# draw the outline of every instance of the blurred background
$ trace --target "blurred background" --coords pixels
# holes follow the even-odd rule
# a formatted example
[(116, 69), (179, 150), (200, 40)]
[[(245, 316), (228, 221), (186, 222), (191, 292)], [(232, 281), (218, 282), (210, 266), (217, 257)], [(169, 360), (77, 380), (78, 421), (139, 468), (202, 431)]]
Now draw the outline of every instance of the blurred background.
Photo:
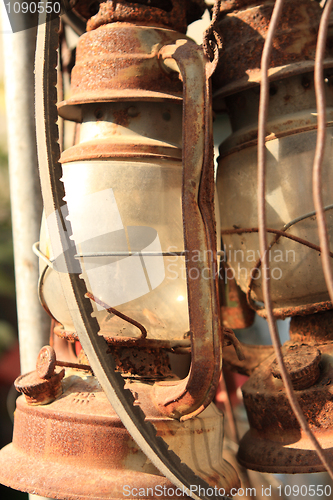
[[(13, 412), (15, 407), (16, 392), (13, 386), (13, 382), (20, 372), (18, 343), (17, 336), (17, 322), (15, 296), (13, 253), (10, 208), (8, 169), (6, 123), (3, 71), (3, 48), (2, 37), (0, 37), (0, 163), (0, 444), (1, 448), (11, 441)], [(25, 499), (29, 496), (0, 485), (0, 497), (5, 500), (10, 499)]]

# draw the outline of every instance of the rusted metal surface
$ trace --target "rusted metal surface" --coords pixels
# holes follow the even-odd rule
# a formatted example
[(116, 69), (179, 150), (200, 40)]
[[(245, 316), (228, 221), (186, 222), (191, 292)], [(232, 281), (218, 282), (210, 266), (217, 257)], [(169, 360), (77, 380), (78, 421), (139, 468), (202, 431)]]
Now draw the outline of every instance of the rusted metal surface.
[(55, 400), (62, 392), (62, 387), (61, 382), (65, 374), (65, 370), (56, 368), (56, 356), (53, 348), (49, 346), (44, 346), (41, 350), (38, 356), (36, 366), (36, 371), (23, 375), (17, 378), (14, 383), (16, 390), (24, 394), (27, 402), (30, 405), (42, 405), (47, 404)]
[[(316, 101), (314, 85), (314, 78), (312, 73), (297, 74), (270, 84), (267, 126), (265, 142), (275, 139), (317, 128), (317, 116), (308, 111), (316, 109)], [(225, 102), (233, 132), (220, 146), (220, 153), (223, 157), (249, 147), (253, 144), (257, 144), (258, 126), (256, 118), (258, 110), (260, 93), (258, 87), (253, 87), (225, 98)], [(325, 77), (324, 89), (327, 106), (327, 124), (331, 124), (333, 120), (332, 106), (333, 102), (333, 91), (330, 83), (331, 75), (331, 68), (324, 71)], [(239, 113), (241, 108), (244, 113)]]
[(89, 291), (86, 295), (86, 297), (92, 300), (96, 303), (97, 303), (105, 309), (108, 313), (113, 314), (117, 316), (127, 322), (137, 327), (141, 332), (141, 339), (145, 339), (147, 336), (147, 331), (145, 327), (141, 324), (135, 320), (117, 310), (112, 307), (110, 307), (102, 301), (95, 297)]
[(21, 376), (16, 379), (14, 384), (17, 391), (24, 394), (28, 403), (31, 405), (42, 405), (47, 404), (52, 401), (62, 393), (61, 381), (64, 376), (64, 369), (56, 370), (52, 377), (48, 379), (43, 379), (39, 378), (35, 371), (29, 373)]
[[(261, 75), (260, 64), (261, 56), (274, 4), (272, 0), (260, 2), (252, 1), (222, 2), (221, 9), (221, 19), (218, 26), (224, 41), (224, 51), (217, 68), (213, 79), (214, 95), (214, 106), (218, 108), (221, 104), (220, 100), (224, 96), (254, 85), (260, 81)], [(283, 13), (274, 34), (272, 53), (270, 60), (268, 74), (270, 80), (284, 78), (293, 74), (302, 73), (313, 70), (316, 47), (316, 37), (322, 10), (318, 4), (309, 0), (298, 2), (294, 0), (289, 0), (284, 3)], [(326, 54), (325, 65), (332, 65), (332, 55), (328, 47)]]
[(110, 347), (115, 358), (117, 369), (125, 376), (132, 376), (139, 377), (142, 379), (148, 379), (151, 381), (163, 379), (172, 377), (169, 358), (166, 351), (162, 349), (154, 349), (150, 348), (142, 349), (134, 347)]
[[(326, 301), (322, 302), (309, 304), (302, 306), (294, 306), (278, 308), (274, 308), (273, 312), (276, 319), (284, 319), (288, 317), (301, 316), (305, 316), (323, 312), (331, 310), (333, 306), (331, 301)], [(260, 317), (266, 318), (267, 314), (266, 308), (255, 308), (256, 312)]]
[[(174, 493), (164, 495), (176, 500), (175, 487), (157, 471), (133, 440), (110, 405), (96, 379), (76, 370), (69, 370), (64, 381), (64, 395), (48, 406), (29, 407), (21, 397), (17, 400), (13, 443), (0, 453), (0, 479), (7, 485), (52, 498), (75, 500), (94, 500), (124, 498), (124, 485), (134, 488), (150, 488), (144, 498), (152, 499), (158, 497), (156, 486), (174, 488)], [(229, 493), (231, 488), (239, 486), (237, 475), (234, 469), (221, 458), (221, 441), (223, 434), (223, 417), (212, 405), (203, 415), (188, 423), (181, 424), (177, 421), (159, 416), (158, 411), (151, 404), (146, 385), (135, 382), (128, 382), (127, 387), (134, 394), (136, 405), (143, 407), (148, 419), (154, 421), (159, 433), (184, 462), (192, 467), (214, 487), (225, 488), (225, 494)]]
[(234, 348), (236, 353), (239, 360), (244, 360), (245, 356), (243, 352), (241, 343), (237, 338), (233, 330), (229, 328), (224, 327), (223, 330), (223, 346), (226, 346), (233, 345)]
[[(292, 133), (300, 133), (313, 130), (316, 130), (316, 125), (311, 118), (304, 119), (302, 118), (295, 120), (293, 124), (292, 123), (292, 128), (287, 129), (291, 124), (290, 120), (277, 124), (274, 131), (266, 136), (265, 140), (266, 142), (271, 141), (278, 138), (288, 137)], [(239, 137), (236, 140), (237, 143), (230, 150), (226, 151), (222, 151), (222, 156), (227, 156), (236, 153), (241, 150), (253, 146), (257, 146), (257, 130), (250, 130), (252, 131), (247, 131), (246, 135), (241, 139), (245, 139), (245, 143), (242, 142)], [(330, 126), (332, 126), (333, 122), (330, 120), (326, 123)]]
[(214, 4), (212, 15), (212, 19), (210, 24), (204, 33), (202, 46), (205, 54), (208, 59), (212, 62), (214, 62), (213, 70), (212, 73), (215, 72), (219, 59), (221, 53), (223, 48), (223, 40), (220, 34), (217, 29), (217, 25), (221, 6), (221, 0), (217, 0)]
[[(303, 345), (291, 345), (285, 350), (287, 351), (284, 356), (284, 362), (292, 383), (294, 390), (301, 390), (306, 389), (316, 383), (320, 375), (320, 370), (319, 366), (321, 359), (321, 352), (313, 346)], [(271, 363), (271, 370), (274, 377), (281, 380), (281, 371), (276, 359)]]
[[(172, 373), (170, 367), (170, 361), (167, 352), (174, 351), (177, 347), (173, 348), (169, 345), (166, 349), (163, 345), (163, 342), (157, 343), (149, 339), (141, 338), (136, 339), (124, 338), (112, 338), (104, 337), (108, 343), (110, 352), (112, 352), (115, 359), (115, 369), (120, 372), (126, 377), (133, 376), (143, 379), (148, 379), (151, 381), (172, 377)], [(55, 332), (58, 336), (75, 341), (79, 339), (75, 332), (68, 332), (64, 331), (61, 325), (57, 324), (55, 328)], [(70, 367), (93, 371), (89, 365), (80, 366), (80, 364), (57, 362), (57, 366)], [(84, 356), (84, 363), (89, 361)]]
[(222, 271), (222, 275), (227, 277), (226, 283), (220, 282), (221, 312), (223, 326), (234, 329), (240, 329), (249, 327), (253, 324), (255, 316), (255, 312), (249, 305), (247, 301), (246, 295), (240, 288), (233, 277), (228, 275), (228, 266), (223, 266)]
[[(184, 229), (184, 245), (188, 253), (186, 268), (191, 338), (191, 368), (188, 376), (179, 382), (166, 381), (162, 384), (155, 384), (154, 402), (163, 414), (185, 420), (202, 411), (213, 400), (219, 381), (221, 366), (221, 326), (219, 320), (219, 301), (216, 276), (217, 263), (216, 258), (216, 230), (214, 212), (214, 188), (213, 149), (211, 129), (210, 83), (206, 77), (205, 59), (201, 49), (192, 44), (179, 42), (178, 47), (168, 48), (162, 53), (162, 57), (167, 60), (173, 58), (179, 66), (184, 84), (183, 127), (183, 179), (182, 206)], [(211, 250), (211, 256), (204, 252), (207, 248)], [(197, 260), (198, 250), (201, 258)], [(197, 270), (195, 279), (193, 270)], [(196, 67), (196, 75), (192, 72)]]
[(79, 0), (71, 2), (75, 11), (81, 15), (84, 19), (89, 20), (88, 29), (94, 29), (102, 24), (121, 21), (126, 22), (141, 23), (145, 25), (159, 26), (176, 30), (185, 33), (187, 25), (200, 18), (206, 8), (204, 0), (166, 0), (158, 1), (140, 0), (136, 2), (132, 2), (124, 0), (118, 0), (114, 2), (105, 2), (93, 0)]
[(273, 354), (274, 350), (273, 346), (261, 345), (256, 345), (240, 343), (241, 349), (245, 359), (240, 359), (232, 346), (225, 346), (223, 349), (223, 367), (231, 371), (239, 373), (248, 376), (250, 376), (257, 367), (267, 358)]
[(182, 84), (177, 71), (166, 71), (161, 68), (159, 51), (163, 46), (174, 43), (179, 39), (186, 39), (186, 37), (174, 31), (150, 27), (116, 23), (103, 26), (93, 31), (84, 34), (78, 42), (76, 54), (76, 63), (72, 71), (71, 82), (71, 97), (58, 105), (59, 114), (66, 119), (81, 121), (82, 117), (80, 105), (91, 103), (102, 103), (116, 100), (137, 101), (156, 99), (161, 100), (180, 100), (182, 96)]
[(80, 144), (67, 149), (62, 155), (61, 160), (62, 163), (66, 163), (76, 161), (98, 159), (103, 159), (112, 157), (133, 158), (147, 157), (158, 158), (166, 158), (178, 160), (181, 159), (181, 152), (178, 148), (149, 145), (122, 145), (113, 144), (108, 141), (91, 141), (90, 143)]
[(36, 370), (39, 377), (43, 379), (48, 379), (53, 375), (56, 364), (56, 354), (52, 346), (44, 346), (40, 351), (37, 358), (36, 366)]
[[(258, 367), (247, 382), (242, 386), (244, 401), (250, 424), (251, 429), (241, 442), (238, 457), (243, 465), (257, 470), (293, 473), (325, 470), (311, 442), (301, 430), (300, 425), (289, 403), (282, 380), (276, 379), (271, 371), (276, 369), (276, 359), (274, 353)], [(319, 379), (306, 389), (300, 389), (295, 392), (299, 404), (311, 430), (315, 435), (324, 449), (332, 447), (333, 405), (332, 401), (333, 387), (333, 355), (332, 343), (303, 345), (288, 343), (281, 348), (285, 358), (290, 352), (289, 347), (295, 348), (298, 353), (292, 363), (287, 363), (288, 372), (292, 375), (297, 372), (296, 364), (304, 362), (302, 350), (321, 351), (321, 358)], [(333, 451), (326, 450), (331, 460)], [(304, 376), (308, 377), (305, 369)], [(253, 448), (256, 440), (257, 447)]]
[(290, 340), (294, 342), (307, 342), (316, 343), (333, 342), (333, 312), (332, 310), (324, 312), (317, 312), (314, 314), (303, 316), (297, 315), (292, 317), (289, 328)]
[[(254, 429), (250, 429), (241, 440), (240, 447), (237, 457), (240, 464), (244, 467), (261, 472), (279, 474), (307, 474), (319, 472), (326, 472), (326, 468), (321, 464), (316, 451), (311, 445), (304, 432), (299, 430), (284, 430), (284, 438), (280, 441), (274, 440), (274, 436), (267, 436), (261, 431), (259, 432)], [(333, 436), (331, 431), (321, 431), (317, 432), (312, 430), (313, 434), (325, 450), (328, 460), (332, 461)]]
[[(190, 338), (170, 340), (166, 339), (148, 339), (124, 337), (119, 337), (111, 336), (110, 332), (103, 330), (103, 324), (100, 333), (109, 345), (118, 346), (123, 346), (132, 347), (132, 346), (144, 348), (163, 348), (167, 350), (173, 350), (179, 348), (188, 348), (191, 344)], [(57, 336), (70, 342), (78, 340), (77, 332), (73, 330), (66, 330), (60, 323), (56, 322), (54, 329), (54, 332)]]
[(152, 25), (175, 29), (177, 31), (185, 33), (187, 25), (185, 8), (186, 0), (175, 1), (165, 2), (167, 8), (165, 11), (163, 8), (163, 3), (159, 3), (162, 7), (159, 9), (139, 3), (128, 3), (123, 1), (111, 2), (104, 2), (100, 3), (98, 13), (90, 19), (87, 24), (87, 31), (93, 30), (104, 24), (122, 21), (135, 23), (139, 23), (143, 25)]
[(84, 364), (80, 362), (79, 363), (75, 363), (67, 361), (57, 361), (56, 364), (58, 366), (68, 368), (72, 368), (86, 371), (90, 371), (92, 374), (92, 370), (90, 366), (91, 365)]
[[(123, 338), (116, 339), (107, 339), (109, 346), (109, 350), (113, 355), (115, 359), (116, 370), (122, 373), (123, 377), (135, 377), (149, 380), (150, 382), (166, 378), (172, 378), (173, 375), (171, 371), (169, 358), (167, 352), (174, 349), (166, 349), (160, 344), (154, 347), (151, 341), (142, 336), (137, 339)], [(57, 361), (57, 366), (71, 367), (79, 369), (92, 371), (91, 366)], [(57, 334), (62, 331), (61, 335), (65, 338), (70, 336), (72, 340), (77, 340), (77, 335), (73, 336), (63, 331), (61, 325), (57, 324), (56, 331)], [(89, 363), (84, 354), (81, 357), (80, 362)]]
[(246, 296), (242, 295), (240, 301), (237, 305), (227, 306), (221, 306), (221, 313), (223, 321), (223, 324), (231, 328), (240, 329), (247, 328), (252, 325), (255, 317), (255, 310), (250, 308), (246, 300)]

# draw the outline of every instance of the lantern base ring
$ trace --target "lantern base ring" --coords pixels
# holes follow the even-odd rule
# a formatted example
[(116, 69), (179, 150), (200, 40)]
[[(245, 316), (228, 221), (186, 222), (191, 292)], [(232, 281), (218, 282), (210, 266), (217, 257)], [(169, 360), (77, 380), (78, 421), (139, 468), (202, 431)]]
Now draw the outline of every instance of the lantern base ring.
[[(63, 382), (63, 395), (48, 405), (29, 406), (22, 396), (18, 398), (15, 416), (13, 442), (0, 451), (0, 479), (3, 484), (21, 490), (55, 499), (74, 500), (108, 500), (143, 497), (149, 500), (161, 497), (160, 491), (168, 491), (163, 497), (172, 500), (186, 497), (152, 465), (128, 433), (108, 401), (96, 378), (77, 370), (66, 370), (66, 376)], [(147, 417), (156, 427), (158, 432), (174, 452), (213, 487), (223, 488), (228, 496), (231, 489), (239, 486), (238, 474), (229, 463), (222, 459), (221, 453), (223, 437), (223, 416), (213, 404), (198, 417), (184, 424), (166, 417), (161, 417), (149, 398), (149, 385), (138, 382), (128, 381), (125, 385), (134, 395), (137, 404), (143, 408)]]

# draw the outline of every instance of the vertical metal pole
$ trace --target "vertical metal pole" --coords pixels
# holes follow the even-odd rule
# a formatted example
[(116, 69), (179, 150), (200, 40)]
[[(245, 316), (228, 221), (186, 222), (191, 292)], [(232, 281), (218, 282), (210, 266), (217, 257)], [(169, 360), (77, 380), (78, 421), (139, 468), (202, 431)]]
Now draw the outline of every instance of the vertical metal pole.
[(39, 303), (37, 292), (38, 274), (38, 265), (37, 258), (32, 251), (32, 244), (39, 240), (42, 205), (38, 174), (34, 111), (34, 57), (36, 37), (36, 28), (32, 28), (11, 34), (4, 34), (4, 55), (7, 123), (11, 204), (15, 264), (15, 275), (17, 300), (21, 368), (22, 372), (34, 370), (37, 356), (40, 348), (48, 342), (49, 330), (49, 319)]
[[(42, 207), (37, 164), (34, 110), (34, 57), (36, 38), (36, 28), (29, 28), (13, 34), (4, 32), (4, 60), (9, 164), (11, 204), (15, 267), (21, 369), (23, 373), (35, 369), (36, 358), (41, 347), (48, 343), (50, 321), (39, 302), (37, 293), (38, 271), (37, 257), (32, 252), (32, 244), (39, 240), (39, 235)], [(30, 495), (31, 500), (39, 498), (34, 495)], [(2, 11), (2, 17), (5, 18), (6, 13)], [(3, 22), (3, 28), (7, 23)]]

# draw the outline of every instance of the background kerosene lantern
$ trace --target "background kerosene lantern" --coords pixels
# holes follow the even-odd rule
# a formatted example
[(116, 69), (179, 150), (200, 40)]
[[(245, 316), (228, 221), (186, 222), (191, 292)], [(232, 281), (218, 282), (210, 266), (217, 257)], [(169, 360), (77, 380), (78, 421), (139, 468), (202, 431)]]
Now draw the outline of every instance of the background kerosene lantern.
[[(316, 215), (312, 194), (312, 173), (317, 137), (317, 112), (313, 73), (318, 29), (323, 9), (314, 2), (295, 3), (291, 0), (284, 2), (278, 23), (274, 32), (269, 70), (269, 99), (266, 118), (265, 152), (266, 158), (265, 197), (264, 201), (267, 232), (267, 252), (270, 268), (270, 298), (275, 318), (291, 317), (290, 338), (282, 350), (297, 400), (313, 433), (324, 449), (330, 462), (332, 447), (330, 437), (332, 426), (331, 413), (332, 329), (332, 306), (322, 270)], [(257, 181), (259, 84), (264, 78), (260, 67), (263, 48), (275, 2), (250, 2), (225, 2), (221, 7), (220, 30), (224, 38), (225, 50), (214, 77), (214, 110), (228, 109), (233, 134), (221, 145), (217, 181), (220, 204), (222, 239), (230, 257), (228, 264), (234, 271), (239, 286), (247, 295), (249, 304), (262, 316), (268, 316), (263, 293), (262, 263), (263, 249), (259, 251), (258, 222), (264, 213), (258, 209), (257, 201), (262, 188)], [(252, 375), (243, 388), (243, 396), (251, 428), (241, 441), (238, 456), (240, 462), (246, 467), (264, 472), (301, 473), (326, 470), (291, 408), (275, 357), (270, 348), (263, 352), (258, 346), (258, 362), (246, 367), (246, 359), (240, 370)], [(332, 96), (331, 77), (332, 59), (329, 27), (324, 64), (326, 111), (326, 142), (322, 167), (322, 194), (329, 234), (332, 238), (332, 185), (331, 150)]]

